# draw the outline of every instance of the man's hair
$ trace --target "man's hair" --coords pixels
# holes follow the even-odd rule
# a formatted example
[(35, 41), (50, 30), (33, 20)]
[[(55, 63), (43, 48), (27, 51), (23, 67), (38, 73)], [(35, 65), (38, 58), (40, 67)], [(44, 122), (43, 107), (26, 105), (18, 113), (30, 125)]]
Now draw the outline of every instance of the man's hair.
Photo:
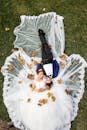
[(45, 32), (41, 29), (38, 30), (38, 31), (41, 43), (42, 55), (42, 64), (47, 64), (52, 62), (53, 60), (53, 55), (51, 51), (51, 48), (48, 44), (47, 40), (46, 39)]

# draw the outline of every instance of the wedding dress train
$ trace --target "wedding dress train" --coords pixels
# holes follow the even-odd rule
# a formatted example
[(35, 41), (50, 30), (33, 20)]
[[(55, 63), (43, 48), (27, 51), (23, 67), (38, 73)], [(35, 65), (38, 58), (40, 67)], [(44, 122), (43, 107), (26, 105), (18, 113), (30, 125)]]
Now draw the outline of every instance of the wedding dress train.
[[(21, 16), (21, 24), (17, 27), (16, 28), (14, 32), (17, 37), (14, 43), (14, 47), (19, 48), (19, 50), (18, 51), (14, 51), (9, 57), (7, 57), (4, 65), (2, 68), (2, 72), (4, 76), (3, 93), (3, 99), (10, 117), (15, 126), (16, 127), (21, 129), (22, 130), (70, 130), (71, 124), (71, 123), (75, 118), (77, 116), (78, 108), (78, 103), (79, 103), (84, 91), (84, 79), (85, 67), (87, 67), (87, 63), (86, 62), (81, 56), (77, 54), (73, 54), (70, 56), (66, 56), (64, 53), (64, 45), (65, 41), (64, 38), (63, 17), (59, 16), (52, 12), (52, 13), (43, 14), (39, 16)], [(38, 36), (37, 31), (40, 27), (42, 29), (46, 32), (48, 41), (51, 45), (53, 54), (54, 54), (54, 58), (59, 64), (59, 72), (57, 77), (52, 79), (53, 83), (52, 87), (48, 90), (42, 92), (32, 91), (31, 86), (37, 76), (36, 71), (37, 64), (41, 62), (41, 54), (40, 41)], [(44, 88), (46, 87), (44, 83), (44, 79), (43, 81), (39, 83), (36, 80), (35, 84), (37, 88)], [(40, 104), (39, 102), (41, 99), (42, 103)], [(61, 64), (61, 62), (63, 64), (63, 68)], [(37, 55), (32, 55), (32, 54), (36, 54)]]

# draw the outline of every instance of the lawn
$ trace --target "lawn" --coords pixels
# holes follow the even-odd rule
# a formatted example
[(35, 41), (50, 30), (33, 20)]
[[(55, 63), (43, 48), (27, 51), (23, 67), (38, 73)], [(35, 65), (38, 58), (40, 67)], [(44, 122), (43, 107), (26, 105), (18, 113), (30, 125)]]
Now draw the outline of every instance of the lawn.
[[(77, 53), (84, 57), (87, 61), (87, 1), (85, 0), (0, 0), (0, 67), (3, 65), (6, 57), (11, 54), (11, 50), (13, 47), (13, 43), (15, 39), (15, 37), (13, 33), (14, 28), (18, 25), (20, 24), (20, 15), (38, 15), (45, 12), (49, 12), (53, 11), (60, 15), (61, 15), (64, 17), (65, 37), (66, 38), (65, 43), (66, 41), (65, 49), (65, 53), (69, 55), (70, 55), (73, 53)], [(86, 71), (85, 82), (86, 84), (84, 96), (79, 105), (79, 109), (77, 118), (75, 120), (72, 124), (72, 126), (71, 130), (87, 130), (87, 69)], [(4, 120), (9, 120), (8, 114), (5, 107), (3, 103), (2, 93), (3, 85), (3, 77), (1, 73), (0, 74), (0, 118)]]

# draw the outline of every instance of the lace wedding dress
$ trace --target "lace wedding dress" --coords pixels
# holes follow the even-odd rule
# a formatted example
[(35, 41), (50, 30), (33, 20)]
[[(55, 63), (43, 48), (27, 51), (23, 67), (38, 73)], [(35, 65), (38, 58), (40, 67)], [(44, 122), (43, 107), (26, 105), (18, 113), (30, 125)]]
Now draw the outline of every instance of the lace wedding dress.
[[(52, 13), (42, 14), (38, 16), (24, 16), (26, 15), (21, 16), (21, 24), (17, 27), (15, 28), (14, 33), (16, 35), (16, 39), (14, 43), (14, 47), (19, 49), (18, 50), (13, 52), (8, 58), (7, 56), (5, 63), (2, 68), (2, 72), (4, 76), (3, 93), (3, 97), (5, 105), (6, 105), (9, 116), (16, 127), (22, 130), (70, 130), (71, 124), (71, 123), (75, 118), (77, 116), (78, 108), (78, 103), (79, 103), (84, 91), (84, 79), (85, 67), (87, 67), (87, 63), (86, 62), (81, 56), (77, 54), (73, 54), (70, 56), (68, 56), (64, 54), (65, 42), (63, 22), (63, 17), (56, 14), (57, 13), (51, 12)], [(37, 76), (36, 71), (37, 64), (41, 62), (41, 43), (38, 34), (38, 29), (42, 29), (46, 33), (46, 37), (52, 49), (52, 54), (53, 52), (54, 59), (56, 59), (59, 64), (59, 72), (57, 77), (52, 79), (53, 80), (53, 84), (51, 88), (51, 89), (42, 92), (32, 91), (31, 87), (36, 77)], [(41, 81), (40, 83), (36, 81), (35, 84), (37, 88), (45, 88), (45, 80)], [(39, 102), (41, 99), (42, 103), (40, 104)]]

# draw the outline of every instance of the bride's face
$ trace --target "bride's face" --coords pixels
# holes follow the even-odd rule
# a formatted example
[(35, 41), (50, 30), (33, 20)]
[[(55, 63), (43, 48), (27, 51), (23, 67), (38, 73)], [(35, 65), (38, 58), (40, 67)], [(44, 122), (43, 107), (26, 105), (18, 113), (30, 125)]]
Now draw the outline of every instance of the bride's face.
[(38, 78), (41, 79), (43, 79), (44, 75), (43, 71), (40, 71), (38, 74)]

